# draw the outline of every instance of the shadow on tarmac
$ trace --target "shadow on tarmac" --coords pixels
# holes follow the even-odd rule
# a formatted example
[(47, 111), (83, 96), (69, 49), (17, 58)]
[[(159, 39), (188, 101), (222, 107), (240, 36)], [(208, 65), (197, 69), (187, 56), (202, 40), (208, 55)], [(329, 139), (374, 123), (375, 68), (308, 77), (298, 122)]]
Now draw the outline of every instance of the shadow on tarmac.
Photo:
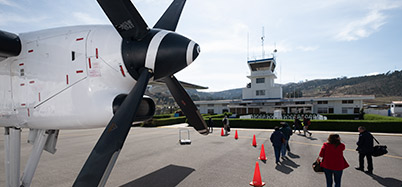
[(370, 176), (380, 184), (386, 187), (391, 187), (402, 186), (402, 181), (399, 180), (394, 178), (384, 178), (374, 174), (367, 174)]
[(181, 166), (173, 165), (169, 165), (165, 167), (151, 173), (140, 178), (134, 180), (121, 186), (122, 187), (134, 187), (138, 186), (157, 187), (172, 187), (176, 186), (188, 176), (193, 172), (195, 171), (195, 169)]
[(288, 152), (288, 156), (291, 158), (300, 158), (300, 156), (291, 152)]
[(303, 134), (296, 134), (299, 136), (306, 137), (304, 138), (314, 141), (319, 139), (309, 136), (307, 136)]
[(283, 173), (288, 174), (289, 174), (295, 170), (291, 168), (295, 168), (295, 169), (299, 167), (301, 165), (299, 165), (290, 159), (286, 157), (283, 158), (285, 158), (280, 164), (275, 167), (275, 169)]

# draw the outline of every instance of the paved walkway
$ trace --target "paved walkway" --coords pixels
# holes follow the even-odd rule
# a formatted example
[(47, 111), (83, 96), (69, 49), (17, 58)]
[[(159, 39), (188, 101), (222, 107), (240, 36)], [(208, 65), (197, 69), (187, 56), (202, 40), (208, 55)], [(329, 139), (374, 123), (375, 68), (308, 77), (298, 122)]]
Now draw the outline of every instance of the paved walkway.
[[(157, 128), (136, 128), (132, 129), (109, 179), (107, 186), (161, 186), (165, 187), (176, 186), (188, 187), (193, 186), (247, 186), (252, 179), (256, 160), (260, 163), (262, 179), (269, 186), (309, 186), (318, 187), (325, 186), (325, 178), (323, 174), (314, 173), (311, 168), (311, 164), (316, 158), (322, 144), (328, 136), (328, 132), (313, 131), (313, 137), (306, 137), (296, 134), (292, 136), (290, 144), (292, 153), (278, 167), (274, 162), (273, 150), (268, 139), (272, 130), (238, 129), (239, 139), (234, 141), (234, 128), (228, 137), (220, 137), (220, 129), (215, 128), (213, 133), (207, 136), (200, 135), (191, 128), (192, 145), (180, 145), (178, 133), (180, 128), (186, 128), (184, 124), (171, 127)], [(91, 130), (65, 130), (60, 132), (57, 152), (54, 156), (46, 152), (43, 154), (31, 186), (71, 186), (103, 129), (93, 129)], [(402, 186), (402, 136), (398, 134), (376, 134), (377, 139), (388, 146), (389, 154), (381, 157), (374, 158), (374, 175), (370, 176), (362, 172), (356, 171), (353, 167), (357, 165), (358, 155), (355, 150), (355, 143), (357, 139), (357, 133), (341, 133), (342, 140), (346, 145), (345, 157), (351, 167), (345, 170), (342, 180), (342, 186), (362, 187), (381, 186)], [(0, 186), (4, 186), (4, 137), (0, 135)], [(21, 152), (23, 156), (22, 166), (24, 166), (32, 146), (24, 142)], [(264, 144), (268, 159), (266, 163), (257, 160), (260, 152), (261, 144)], [(253, 134), (257, 137), (257, 148), (250, 146)], [(26, 142), (28, 130), (23, 130), (22, 141)], [(0, 134), (3, 134), (4, 129), (0, 129)]]

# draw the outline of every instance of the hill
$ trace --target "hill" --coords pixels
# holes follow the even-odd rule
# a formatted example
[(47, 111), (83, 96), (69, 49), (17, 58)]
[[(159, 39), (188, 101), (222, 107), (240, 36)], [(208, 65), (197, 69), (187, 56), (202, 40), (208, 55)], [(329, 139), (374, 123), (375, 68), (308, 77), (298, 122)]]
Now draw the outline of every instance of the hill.
[(402, 71), (396, 71), (370, 76), (364, 76), (348, 78), (344, 77), (340, 78), (316, 80), (309, 81), (297, 83), (292, 83), (284, 85), (283, 88), (284, 97), (297, 97), (301, 96), (306, 97), (334, 96), (351, 95), (375, 95), (376, 99), (373, 101), (368, 101), (368, 103), (375, 104), (382, 104), (389, 103), (393, 100), (402, 100)]
[[(376, 75), (355, 77), (349, 78), (345, 77), (330, 79), (321, 79), (295, 83), (290, 83), (283, 85), (283, 94), (284, 98), (301, 97), (320, 97), (331, 96), (354, 95), (375, 95), (376, 99), (371, 101), (365, 101), (370, 104), (387, 104), (394, 100), (402, 100), (402, 71), (392, 71), (385, 73)], [(205, 92), (194, 90), (187, 90), (187, 91), (193, 100), (217, 100), (236, 99), (240, 99), (242, 95), (242, 88), (238, 88), (217, 92)], [(146, 93), (156, 99), (158, 104), (166, 104), (170, 105), (174, 103), (173, 99), (170, 95), (166, 88), (164, 88), (152, 93)]]

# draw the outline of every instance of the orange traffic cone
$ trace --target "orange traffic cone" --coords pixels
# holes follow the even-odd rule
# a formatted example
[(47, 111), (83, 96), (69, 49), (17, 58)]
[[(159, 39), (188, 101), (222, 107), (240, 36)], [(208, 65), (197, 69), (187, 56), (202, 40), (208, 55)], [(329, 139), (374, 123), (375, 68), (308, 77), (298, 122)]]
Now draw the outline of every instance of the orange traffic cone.
[(236, 129), (235, 133), (235, 137), (234, 137), (237, 141), (238, 137), (238, 133)]
[(256, 147), (257, 145), (256, 138), (254, 134), (253, 137), (252, 146)]
[(258, 158), (259, 160), (266, 161), (267, 159), (265, 153), (264, 144), (262, 144), (260, 155)]
[(221, 136), (224, 136), (224, 131), (222, 127), (221, 132)]
[(256, 162), (255, 170), (253, 180), (254, 181), (250, 182), (250, 185), (256, 187), (261, 187), (265, 185), (265, 184), (266, 183), (262, 182), (259, 166), (258, 162)]

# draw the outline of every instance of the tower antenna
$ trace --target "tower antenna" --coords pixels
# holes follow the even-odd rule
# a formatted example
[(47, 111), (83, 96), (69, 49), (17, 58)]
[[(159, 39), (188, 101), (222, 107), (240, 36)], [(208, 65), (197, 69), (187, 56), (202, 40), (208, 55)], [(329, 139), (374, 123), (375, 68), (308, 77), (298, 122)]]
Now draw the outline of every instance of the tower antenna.
[(247, 32), (247, 62), (249, 59), (249, 32)]
[(264, 27), (262, 27), (262, 35), (261, 39), (262, 51), (262, 59), (266, 58), (265, 57), (264, 42), (265, 38), (265, 34)]

